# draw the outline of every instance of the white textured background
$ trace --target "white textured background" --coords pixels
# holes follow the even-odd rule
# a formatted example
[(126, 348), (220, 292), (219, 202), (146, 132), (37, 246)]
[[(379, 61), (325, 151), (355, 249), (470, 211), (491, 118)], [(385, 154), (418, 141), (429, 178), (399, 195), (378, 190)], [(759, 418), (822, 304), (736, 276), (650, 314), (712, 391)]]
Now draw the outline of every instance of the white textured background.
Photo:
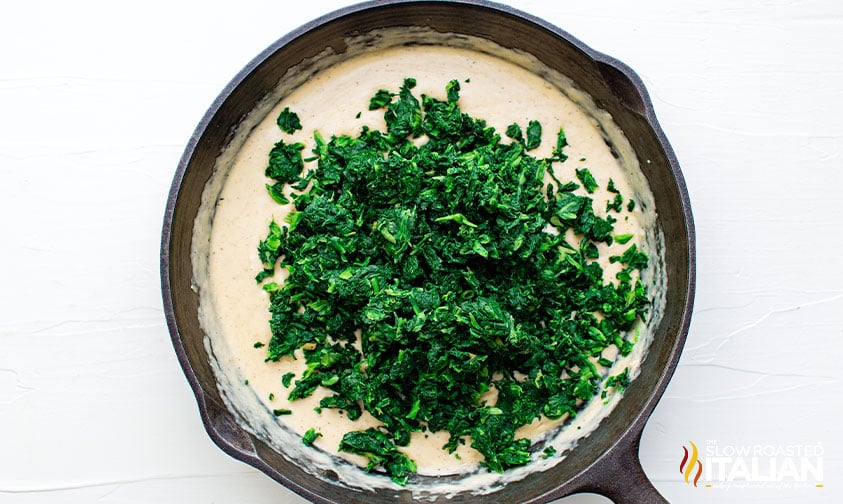
[[(339, 0), (282, 1), (192, 2), (32, 1), (6, 5), (0, 18), (0, 450), (0, 503), (291, 503), (301, 501), (258, 472), (220, 452), (204, 434), (193, 398), (170, 345), (159, 293), (159, 237), (167, 192), (182, 150), (202, 114), (225, 84), (253, 57), (285, 32), (347, 3)], [(690, 333), (678, 370), (644, 433), (640, 455), (647, 474), (672, 503), (843, 502), (843, 444), (839, 416), (843, 409), (839, 374), (843, 334), (843, 225), (843, 162), (843, 3), (823, 0), (707, 1), (601, 1), (537, 1), (510, 2), (563, 28), (596, 49), (621, 59), (639, 73), (648, 87), (661, 122), (679, 158), (691, 195), (698, 240), (697, 300)], [(693, 488), (684, 482), (677, 466), (687, 441), (737, 445), (822, 444), (824, 469), (823, 488)], [(596, 496), (575, 496), (559, 502), (578, 504), (608, 502)]]

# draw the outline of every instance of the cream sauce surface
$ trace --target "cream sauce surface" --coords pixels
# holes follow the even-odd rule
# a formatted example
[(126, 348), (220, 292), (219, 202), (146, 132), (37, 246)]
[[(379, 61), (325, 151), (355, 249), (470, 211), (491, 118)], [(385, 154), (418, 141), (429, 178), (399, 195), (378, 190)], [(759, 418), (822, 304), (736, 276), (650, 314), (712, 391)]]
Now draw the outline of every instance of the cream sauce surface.
[[(299, 375), (305, 366), (303, 357), (265, 363), (265, 348), (255, 348), (255, 342), (268, 343), (270, 336), (267, 294), (253, 280), (262, 268), (257, 252), (257, 243), (266, 236), (270, 219), (281, 223), (292, 205), (280, 206), (266, 193), (264, 171), (269, 151), (277, 140), (305, 142), (305, 158), (313, 147), (313, 131), (318, 131), (325, 137), (345, 134), (356, 136), (363, 125), (384, 130), (383, 110), (368, 111), (369, 98), (379, 89), (397, 90), (405, 77), (417, 78), (416, 97), (427, 94), (444, 100), (446, 82), (455, 78), (461, 83), (460, 104), (462, 110), (487, 122), (502, 134), (513, 121), (525, 128), (529, 120), (539, 120), (543, 127), (542, 145), (531, 153), (538, 157), (550, 156), (559, 128), (564, 128), (569, 144), (567, 162), (556, 165), (559, 180), (575, 180), (574, 169), (588, 166), (601, 188), (591, 195), (597, 215), (605, 215), (605, 203), (614, 196), (605, 190), (610, 177), (625, 198), (633, 197), (639, 204), (635, 212), (621, 212), (614, 234), (635, 233), (635, 238), (627, 245), (600, 246), (607, 281), (614, 278), (618, 265), (608, 264), (607, 257), (620, 254), (633, 242), (645, 250), (653, 250), (653, 238), (643, 231), (652, 226), (653, 218), (640, 210), (652, 200), (631, 150), (607, 143), (606, 124), (544, 77), (496, 56), (472, 50), (432, 46), (409, 46), (368, 52), (316, 73), (278, 102), (246, 135), (242, 146), (225, 158), (227, 164), (206, 191), (204, 220), (197, 219), (194, 254), (201, 255), (194, 279), (200, 292), (202, 324), (208, 334), (208, 346), (216, 358), (224, 394), (248, 428), (286, 448), (312, 427), (323, 434), (314, 445), (318, 450), (306, 449), (300, 453), (318, 452), (316, 467), (339, 456), (355, 464), (365, 464), (364, 458), (335, 451), (344, 432), (378, 424), (368, 413), (354, 423), (334, 409), (314, 410), (327, 391), (321, 389), (308, 398), (290, 402), (280, 377), (291, 370)], [(418, 432), (404, 451), (417, 462), (420, 474), (437, 475), (478, 473), (479, 454), (465, 445), (453, 455), (441, 450), (449, 434)], [(518, 433), (563, 450), (591, 430), (610, 409), (598, 398), (581, 414), (558, 433), (556, 428), (566, 420), (535, 422)], [(285, 106), (299, 115), (304, 129), (292, 136), (282, 132), (274, 121)], [(642, 342), (630, 358), (621, 360), (604, 372), (614, 374), (628, 365), (634, 369), (643, 356)], [(294, 413), (276, 418), (268, 413), (275, 409), (291, 409)], [(493, 474), (477, 485), (488, 486)], [(315, 169), (315, 163), (308, 163), (305, 169)], [(295, 435), (280, 434), (291, 430)]]

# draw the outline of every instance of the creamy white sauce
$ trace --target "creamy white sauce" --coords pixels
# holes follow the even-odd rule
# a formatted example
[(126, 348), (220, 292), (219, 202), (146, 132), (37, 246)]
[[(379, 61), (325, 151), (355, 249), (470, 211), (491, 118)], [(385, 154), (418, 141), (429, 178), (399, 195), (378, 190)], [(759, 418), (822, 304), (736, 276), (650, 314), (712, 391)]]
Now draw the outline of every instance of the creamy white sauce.
[[(633, 242), (651, 255), (651, 264), (643, 276), (656, 300), (648, 322), (652, 328), (660, 316), (664, 288), (653, 200), (629, 143), (605, 112), (596, 109), (588, 96), (577, 91), (565, 77), (546, 70), (528, 55), (504, 51), (486, 42), (457, 37), (446, 40), (425, 31), (415, 35), (435, 38), (440, 46), (393, 47), (403, 34), (385, 32), (376, 37), (386, 49), (362, 49), (371, 38), (349, 41), (348, 55), (358, 53), (354, 58), (339, 58), (327, 53), (321, 60), (326, 67), (304, 65), (310, 70), (286, 75), (282, 86), (246, 119), (226, 152), (218, 160), (216, 170), (203, 195), (203, 203), (195, 224), (193, 246), (194, 280), (200, 296), (200, 317), (223, 398), (243, 426), (312, 472), (334, 471), (345, 484), (367, 488), (393, 485), (387, 478), (369, 475), (350, 465), (366, 463), (362, 457), (335, 452), (343, 433), (378, 424), (368, 413), (353, 423), (336, 410), (313, 411), (328, 391), (320, 389), (310, 397), (290, 403), (280, 377), (289, 370), (299, 375), (304, 366), (303, 357), (264, 363), (265, 348), (254, 348), (254, 342), (268, 342), (271, 336), (268, 323), (268, 296), (255, 284), (254, 277), (262, 269), (256, 246), (266, 235), (271, 218), (280, 223), (291, 205), (282, 208), (266, 194), (264, 171), (269, 150), (280, 139), (306, 143), (305, 155), (313, 147), (313, 131), (317, 130), (325, 136), (347, 134), (356, 136), (363, 125), (384, 130), (383, 111), (367, 111), (368, 100), (380, 88), (396, 90), (406, 76), (417, 78), (416, 96), (427, 94), (444, 100), (446, 82), (455, 78), (461, 82), (460, 107), (473, 116), (485, 119), (501, 133), (514, 121), (525, 127), (529, 120), (539, 120), (543, 127), (542, 146), (531, 153), (538, 157), (550, 156), (559, 128), (563, 126), (569, 142), (567, 162), (556, 165), (559, 180), (575, 180), (574, 168), (589, 167), (600, 187), (592, 196), (596, 214), (605, 215), (605, 202), (615, 196), (604, 190), (610, 178), (624, 197), (636, 199), (636, 211), (621, 213), (613, 234), (635, 233), (635, 237), (628, 245), (600, 245), (601, 258), (620, 254)], [(418, 432), (404, 451), (418, 463), (420, 475), (462, 475), (408, 486), (417, 496), (451, 494), (471, 489), (479, 493), (492, 491), (503, 483), (559, 463), (565, 456), (540, 459), (500, 476), (478, 468), (479, 454), (465, 445), (454, 455), (441, 450), (449, 434)], [(606, 401), (597, 396), (573, 420), (543, 421), (524, 427), (518, 435), (531, 437), (536, 443), (553, 445), (561, 454), (591, 432), (615, 405), (620, 395), (611, 393)], [(644, 324), (632, 355), (618, 359), (605, 375), (616, 374), (628, 366), (634, 378), (651, 336)], [(305, 129), (291, 136), (281, 132), (274, 122), (278, 114), (286, 106), (298, 114)], [(303, 447), (300, 436), (311, 427), (323, 433), (312, 448)], [(619, 266), (604, 263), (605, 277), (610, 282)], [(275, 418), (271, 409), (293, 409), (293, 414)]]

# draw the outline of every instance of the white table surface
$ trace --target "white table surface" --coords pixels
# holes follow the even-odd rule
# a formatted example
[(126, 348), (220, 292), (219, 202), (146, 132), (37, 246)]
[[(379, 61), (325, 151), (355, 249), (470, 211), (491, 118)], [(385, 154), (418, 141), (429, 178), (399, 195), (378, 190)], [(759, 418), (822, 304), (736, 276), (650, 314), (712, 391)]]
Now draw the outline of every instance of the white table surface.
[[(165, 324), (159, 288), (159, 240), (165, 201), (176, 165), (195, 126), (218, 92), (248, 61), (276, 39), (305, 22), (347, 4), (340, 0), (282, 1), (194, 2), (34, 1), (7, 5), (0, 20), (0, 224), (2, 235), (0, 281), (0, 503), (295, 503), (301, 500), (260, 473), (222, 453), (204, 433), (191, 392), (174, 355)], [(562, 27), (596, 49), (621, 59), (639, 73), (648, 87), (659, 118), (679, 158), (691, 196), (697, 231), (697, 297), (690, 333), (677, 372), (644, 432), (640, 454), (645, 471), (672, 503), (843, 502), (840, 358), (843, 335), (843, 270), (841, 266), (843, 195), (843, 3), (819, 0), (558, 2), (533, 0), (510, 4)], [(683, 449), (692, 440), (699, 446), (822, 446), (823, 487), (788, 488), (773, 484), (687, 485), (678, 471)], [(572, 496), (561, 503), (609, 502), (597, 496)]]

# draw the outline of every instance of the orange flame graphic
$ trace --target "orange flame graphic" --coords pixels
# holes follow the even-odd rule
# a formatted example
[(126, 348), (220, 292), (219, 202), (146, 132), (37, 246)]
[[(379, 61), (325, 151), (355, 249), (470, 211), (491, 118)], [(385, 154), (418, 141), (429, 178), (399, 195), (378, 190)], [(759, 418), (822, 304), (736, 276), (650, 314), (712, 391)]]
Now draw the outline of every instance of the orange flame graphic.
[(690, 453), (688, 449), (683, 445), (684, 455), (679, 467), (686, 483), (691, 483), (690, 477), (696, 466), (696, 474), (694, 475), (693, 484), (696, 487), (699, 480), (702, 474), (702, 464), (699, 458), (699, 453), (695, 444), (691, 441), (689, 441), (692, 449)]

